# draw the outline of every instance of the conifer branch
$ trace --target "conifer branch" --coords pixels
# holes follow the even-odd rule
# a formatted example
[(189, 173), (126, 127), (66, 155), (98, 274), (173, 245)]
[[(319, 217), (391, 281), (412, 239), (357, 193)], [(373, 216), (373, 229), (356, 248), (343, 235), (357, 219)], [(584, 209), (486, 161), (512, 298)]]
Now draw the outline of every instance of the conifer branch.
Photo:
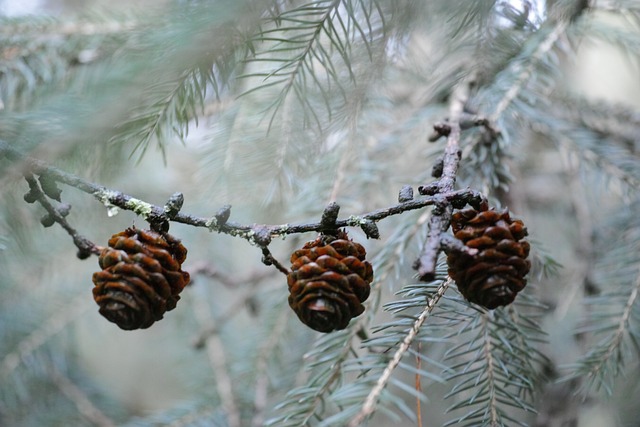
[(490, 425), (494, 426), (517, 425), (526, 425), (514, 418), (508, 408), (516, 408), (526, 411), (535, 411), (528, 400), (532, 400), (533, 394), (540, 385), (542, 377), (539, 371), (549, 360), (534, 346), (544, 341), (544, 333), (541, 329), (537, 320), (541, 315), (543, 306), (523, 294), (520, 300), (515, 302), (516, 307), (521, 305), (527, 308), (527, 316), (519, 316), (514, 306), (489, 312), (460, 312), (449, 324), (449, 330), (458, 329), (447, 333), (450, 338), (458, 337), (460, 343), (446, 351), (447, 359), (457, 361), (449, 366), (453, 373), (447, 378), (449, 383), (456, 378), (458, 381), (444, 398), (459, 397), (459, 401), (447, 409), (447, 411), (467, 410), (448, 422), (444, 426), (460, 425), (465, 426)]
[(375, 410), (376, 405), (381, 393), (385, 388), (394, 371), (399, 365), (401, 360), (419, 333), (420, 329), (448, 288), (452, 281), (450, 277), (438, 287), (436, 293), (427, 302), (422, 312), (418, 317), (385, 369), (376, 384), (367, 397), (360, 411), (349, 423), (349, 427), (357, 427), (369, 417)]
[[(616, 331), (614, 333), (603, 357), (603, 362), (609, 361), (612, 356), (618, 349), (627, 330), (633, 307), (640, 291), (640, 274), (638, 274), (632, 290), (626, 303), (623, 311), (620, 317)], [(592, 368), (588, 375), (593, 376), (597, 375), (602, 367), (602, 363)]]
[[(547, 35), (528, 59), (529, 63), (522, 69), (513, 83), (498, 103), (488, 120), (493, 123), (497, 122), (504, 112), (520, 93), (532, 76), (535, 69), (539, 62), (555, 45), (558, 40), (565, 32), (568, 26), (569, 22), (561, 19), (555, 26), (548, 35)], [(517, 64), (516, 67), (521, 67), (521, 64)]]
[[(236, 404), (233, 389), (233, 382), (229, 374), (229, 370), (227, 366), (227, 360), (224, 343), (218, 334), (214, 333), (207, 336), (205, 341), (205, 345), (212, 371), (215, 377), (215, 382), (219, 398), (225, 411), (229, 427), (241, 427), (241, 422), (240, 413)], [(202, 326), (208, 325), (214, 325), (214, 321), (211, 315), (211, 312), (204, 298), (195, 297), (191, 299), (193, 304), (195, 315)], [(214, 326), (213, 329), (218, 329)]]
[[(613, 391), (605, 378), (619, 374), (623, 359), (622, 345), (626, 334), (630, 333), (635, 344), (636, 338), (629, 330), (631, 318), (640, 293), (640, 274), (638, 274), (617, 322), (614, 326), (613, 332), (601, 341), (576, 363), (568, 366), (574, 371), (561, 380), (565, 381), (579, 377), (586, 377), (589, 386), (593, 386), (597, 389), (603, 387), (608, 395)], [(596, 331), (605, 331), (610, 329), (608, 324), (596, 325)], [(585, 387), (582, 392), (587, 392), (589, 387)]]
[[(321, 7), (311, 4), (306, 4), (296, 9), (284, 12), (274, 18), (278, 21), (283, 21), (287, 23), (284, 29), (294, 31), (299, 29), (308, 30), (307, 39), (296, 38), (291, 40), (277, 37), (270, 38), (271, 34), (281, 32), (282, 27), (264, 31), (259, 35), (262, 40), (279, 42), (288, 45), (289, 49), (301, 51), (292, 59), (282, 59), (266, 57), (266, 60), (284, 63), (274, 70), (266, 73), (256, 73), (248, 74), (241, 77), (263, 77), (265, 82), (262, 86), (255, 87), (247, 91), (242, 95), (247, 95), (253, 91), (283, 83), (281, 92), (271, 106), (274, 107), (269, 123), (270, 128), (280, 107), (284, 106), (292, 89), (304, 106), (310, 110), (317, 124), (320, 125), (319, 119), (308, 102), (303, 99), (302, 93), (297, 86), (297, 80), (307, 72), (311, 73), (311, 79), (322, 91), (322, 85), (307, 62), (317, 58), (324, 64), (332, 66), (326, 51), (320, 44), (320, 37), (326, 24), (330, 19), (331, 14), (336, 11), (342, 0), (333, 0)], [(274, 50), (277, 56), (288, 49), (277, 44)], [(313, 17), (319, 16), (314, 20), (308, 17), (307, 12)], [(252, 61), (258, 61), (255, 57)]]
[(251, 427), (262, 427), (264, 424), (264, 415), (266, 407), (269, 384), (268, 367), (268, 358), (276, 347), (284, 332), (287, 320), (290, 314), (288, 310), (281, 310), (276, 320), (276, 323), (266, 340), (258, 352), (256, 364), (257, 377), (255, 381), (254, 404), (254, 414), (251, 421)]
[(0, 17), (0, 60), (3, 64), (0, 68), (0, 110), (14, 111), (28, 104), (37, 89), (45, 85), (64, 81), (70, 71), (79, 66), (91, 63), (104, 56), (113, 54), (116, 48), (128, 43), (122, 34), (138, 28), (143, 24), (138, 19), (110, 17), (106, 20), (102, 17), (84, 17), (74, 22), (63, 22), (55, 18), (30, 16), (15, 18)]
[(60, 310), (55, 312), (52, 316), (41, 323), (41, 327), (34, 330), (16, 345), (16, 349), (5, 356), (0, 363), (0, 378), (6, 378), (31, 354), (46, 343), (49, 339), (63, 330), (68, 325), (74, 321), (89, 308), (85, 294), (80, 296), (71, 301), (66, 303)]
[(492, 427), (499, 427), (499, 419), (497, 409), (495, 385), (496, 381), (494, 371), (495, 370), (493, 354), (493, 348), (489, 334), (488, 319), (488, 313), (481, 313), (482, 318), (483, 338), (484, 342), (483, 349), (484, 357), (486, 365), (486, 382), (488, 385), (488, 403), (487, 403), (489, 410), (489, 425)]
[(318, 415), (318, 411), (325, 401), (326, 396), (342, 377), (344, 366), (353, 350), (352, 343), (367, 322), (367, 317), (363, 316), (352, 323), (348, 329), (324, 335), (316, 342), (315, 347), (305, 358), (311, 360), (316, 357), (320, 360), (313, 364), (317, 369), (304, 385), (288, 392), (284, 401), (275, 407), (284, 413), (266, 421), (265, 426), (290, 427), (306, 426), (313, 417)]
[(70, 379), (56, 368), (52, 367), (50, 370), (51, 377), (58, 388), (66, 397), (74, 403), (79, 413), (94, 426), (101, 427), (116, 427), (115, 421), (106, 416), (99, 408), (94, 405), (85, 392)]
[(605, 148), (604, 153), (599, 146), (601, 141), (598, 137), (593, 139), (594, 144), (585, 144), (584, 140), (578, 143), (573, 139), (560, 134), (557, 129), (553, 130), (546, 126), (540, 125), (538, 130), (553, 138), (559, 146), (572, 153), (576, 153), (583, 161), (597, 165), (606, 174), (635, 189), (640, 188), (640, 174), (636, 164), (640, 160), (640, 156), (618, 150), (612, 150)]
[(166, 143), (173, 135), (183, 141), (189, 131), (189, 121), (194, 120), (197, 127), (199, 113), (204, 111), (204, 103), (209, 84), (216, 89), (220, 84), (215, 81), (216, 64), (208, 64), (193, 67), (182, 72), (177, 76), (170, 78), (167, 82), (156, 83), (148, 89), (146, 95), (156, 99), (149, 105), (142, 105), (130, 113), (130, 119), (119, 125), (119, 132), (110, 141), (124, 144), (135, 140), (135, 145), (131, 153), (131, 157), (137, 152), (140, 161), (154, 138), (164, 158)]
[[(449, 234), (452, 210), (487, 203), (484, 195), (509, 183), (510, 138), (526, 144), (526, 125), (581, 159), (589, 179), (606, 174), (623, 181), (598, 203), (598, 218), (612, 217), (601, 209), (612, 207), (625, 215), (602, 233), (604, 251), (597, 247), (589, 212), (592, 193), (572, 193), (581, 228), (578, 242), (609, 261), (600, 267), (594, 257), (589, 277), (603, 293), (587, 298), (587, 325), (578, 333), (593, 332), (599, 339), (571, 369), (569, 378), (613, 391), (611, 379), (620, 373), (631, 345), (638, 346), (639, 287), (637, 205), (618, 200), (620, 188), (635, 200), (634, 188), (640, 187), (637, 140), (638, 118), (608, 107), (561, 100), (559, 80), (566, 40), (584, 36), (617, 45), (624, 53), (638, 56), (637, 34), (623, 26), (574, 23), (586, 8), (616, 11), (640, 22), (640, 9), (629, 1), (557, 0), (545, 18), (532, 6), (485, 0), (474, 2), (381, 2), (377, 0), (275, 0), (259, 5), (225, 0), (214, 4), (222, 13), (207, 15), (208, 1), (169, 10), (188, 19), (150, 17), (102, 27), (54, 25), (0, 28), (0, 38), (7, 40), (16, 33), (26, 41), (24, 54), (37, 59), (50, 55), (58, 64), (31, 64), (9, 45), (0, 55), (27, 67), (23, 76), (17, 67), (0, 85), (5, 97), (20, 106), (0, 133), (11, 142), (0, 141), (0, 167), (26, 179), (30, 198), (46, 211), (45, 224), (59, 223), (85, 256), (101, 249), (78, 233), (56, 186), (59, 182), (92, 196), (112, 214), (125, 209), (146, 220), (153, 229), (165, 230), (174, 222), (245, 239), (261, 252), (265, 273), (235, 274), (196, 268), (237, 294), (217, 314), (198, 285), (190, 292), (195, 318), (201, 325), (197, 344), (206, 348), (214, 382), (213, 399), (203, 403), (197, 389), (186, 403), (188, 414), (153, 415), (139, 422), (178, 426), (203, 423), (287, 427), (366, 424), (373, 414), (394, 411), (414, 419), (407, 394), (418, 399), (418, 420), (424, 418), (419, 403), (430, 389), (420, 379), (446, 383), (455, 417), (446, 426), (524, 425), (514, 410), (532, 411), (532, 393), (545, 379), (539, 368), (547, 361), (539, 346), (544, 340), (542, 309), (525, 291), (511, 306), (488, 312), (463, 300), (459, 293), (444, 293), (452, 286), (441, 251), (477, 253)], [(292, 202), (283, 186), (271, 185), (268, 198), (279, 192), (295, 213), (322, 210), (323, 193), (365, 200), (373, 191), (359, 187), (375, 178), (380, 164), (393, 166), (383, 172), (386, 182), (406, 182), (416, 164), (417, 147), (411, 129), (422, 129), (448, 97), (448, 119), (435, 124), (431, 142), (445, 136), (447, 146), (432, 171), (433, 182), (421, 182), (415, 199), (412, 186), (404, 186), (397, 203), (357, 215), (338, 217), (337, 204), (320, 218), (294, 224), (259, 224), (236, 220), (229, 205), (200, 214), (181, 210), (182, 198), (158, 205), (75, 176), (19, 151), (23, 143), (40, 142), (36, 135), (57, 117), (95, 120), (91, 113), (68, 102), (74, 95), (52, 86), (37, 92), (46, 82), (81, 83), (70, 70), (80, 59), (78, 47), (100, 37), (87, 54), (119, 59), (118, 46), (139, 58), (130, 69), (157, 70), (159, 85), (112, 79), (85, 82), (97, 99), (116, 88), (135, 88), (139, 96), (118, 137), (144, 150), (151, 142), (185, 137), (191, 122), (203, 116), (210, 89), (229, 88), (229, 96), (208, 136), (222, 134), (208, 149), (211, 174), (228, 174), (211, 186), (223, 192), (220, 180), (239, 186), (266, 176), (304, 191)], [(323, 335), (303, 358), (297, 356), (307, 342), (286, 332), (290, 316), (279, 279), (278, 303), (270, 306), (260, 344), (245, 337), (232, 343), (243, 359), (233, 360), (220, 330), (248, 326), (227, 321), (247, 312), (265, 278), (280, 278), (290, 270), (272, 254), (271, 239), (297, 233), (326, 232), (345, 227), (359, 227), (370, 238), (379, 238), (378, 221), (403, 214), (373, 261), (377, 289), (405, 275), (406, 258), (415, 256), (416, 235), (427, 234), (414, 265), (422, 282), (409, 283), (387, 301), (377, 291), (366, 304), (366, 313), (343, 330)], [(9, 310), (2, 320), (12, 352), (0, 360), (0, 424), (5, 420), (5, 396), (15, 401), (20, 362), (43, 352), (42, 347), (86, 310), (86, 296), (65, 302), (65, 313), (55, 313), (24, 337), (17, 326), (30, 318)], [(45, 371), (47, 383), (56, 385), (74, 405), (62, 404), (95, 425), (114, 425), (73, 381), (73, 372)], [(17, 94), (38, 95), (43, 106), (68, 104), (70, 110), (51, 113), (6, 95), (5, 85)], [(281, 347), (296, 355), (284, 379), (271, 376)], [(535, 168), (554, 148), (541, 153), (529, 146), (515, 152)], [(32, 272), (11, 264), (8, 279), (16, 270), (15, 298), (30, 304), (32, 296), (20, 292), (19, 279)], [(256, 107), (272, 114), (271, 136), (263, 140)], [(105, 61), (90, 69), (122, 72), (124, 62)], [(7, 206), (8, 234), (24, 225)], [(560, 313), (563, 297), (554, 291), (542, 293)], [(9, 423), (28, 423), (19, 410), (8, 409)], [(268, 181), (243, 190), (247, 196), (263, 192)], [(335, 134), (349, 141), (345, 152), (333, 146)], [(528, 176), (515, 197), (527, 198), (531, 182)], [(411, 86), (401, 80), (416, 69), (420, 82)], [(237, 85), (229, 84), (241, 63), (246, 71)], [(376, 325), (380, 303), (390, 318)], [(122, 118), (124, 101), (108, 105)], [(473, 182), (474, 189), (455, 190), (463, 182)], [(492, 55), (472, 54), (480, 44)], [(47, 81), (38, 74), (38, 66), (53, 77)], [(319, 135), (312, 134), (307, 122), (318, 124)], [(389, 153), (407, 156), (390, 164)], [(27, 393), (38, 384), (19, 384)], [(261, 96), (234, 99), (241, 92)], [(299, 143), (311, 135), (317, 145)], [(103, 115), (99, 125), (114, 123)], [(496, 194), (503, 203), (512, 195)], [(564, 194), (561, 207), (571, 207)], [(234, 338), (245, 331), (228, 330)], [(283, 403), (269, 409), (272, 399)], [(236, 27), (247, 30), (237, 38)], [(57, 37), (59, 46), (48, 44)]]
[[(266, 71), (260, 70), (242, 75), (243, 78), (260, 78), (262, 83), (245, 91), (243, 96), (271, 87), (279, 87), (280, 91), (264, 112), (272, 110), (269, 122), (270, 130), (280, 108), (290, 109), (288, 98), (293, 95), (302, 108), (305, 125), (312, 123), (320, 129), (324, 126), (317, 106), (308, 97), (309, 88), (320, 94), (320, 103), (330, 119), (334, 108), (334, 99), (337, 94), (345, 105), (351, 100), (344, 87), (344, 79), (356, 84), (356, 71), (351, 62), (354, 52), (358, 46), (354, 46), (356, 39), (362, 43), (370, 60), (373, 56), (372, 44), (384, 30), (385, 18), (377, 0), (324, 0), (304, 3), (289, 10), (277, 11), (270, 19), (269, 28), (264, 29), (254, 37), (255, 41), (265, 42), (270, 44), (264, 51), (258, 51), (254, 58), (248, 59), (248, 63), (275, 63), (274, 68)], [(288, 37), (281, 34), (294, 34)]]

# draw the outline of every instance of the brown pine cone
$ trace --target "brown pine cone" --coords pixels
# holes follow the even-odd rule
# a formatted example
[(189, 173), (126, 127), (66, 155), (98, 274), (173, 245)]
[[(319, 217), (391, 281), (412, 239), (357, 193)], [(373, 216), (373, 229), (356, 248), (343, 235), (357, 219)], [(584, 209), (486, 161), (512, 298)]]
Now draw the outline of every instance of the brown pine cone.
[(522, 240), (528, 233), (522, 221), (511, 219), (508, 210), (498, 212), (483, 205), (479, 211), (470, 208), (454, 213), (451, 222), (454, 236), (470, 248), (479, 249), (475, 257), (463, 252), (449, 251), (447, 259), (450, 277), (456, 281), (459, 291), (469, 301), (490, 309), (494, 309), (512, 303), (516, 296), (526, 285), (525, 275), (529, 272), (531, 264), (528, 258), (530, 247), (528, 242)]
[(374, 278), (371, 264), (365, 260), (366, 252), (363, 246), (350, 240), (345, 231), (339, 230), (335, 236), (321, 234), (316, 240), (306, 243), (303, 248), (295, 251), (291, 257), (292, 267), (287, 279), (290, 293), (289, 304), (303, 323), (320, 332), (328, 332), (346, 328), (351, 319), (361, 314), (365, 310), (362, 304), (370, 295), (370, 284)]
[(129, 228), (123, 232), (113, 235), (99, 257), (99, 265), (103, 270), (93, 274), (93, 294), (101, 315), (125, 330), (144, 329), (163, 318), (164, 313), (175, 308), (180, 292), (189, 283), (190, 277), (188, 273), (181, 270), (181, 265), (186, 258), (187, 251), (180, 241), (166, 233), (162, 234), (149, 230), (141, 230), (134, 228)]

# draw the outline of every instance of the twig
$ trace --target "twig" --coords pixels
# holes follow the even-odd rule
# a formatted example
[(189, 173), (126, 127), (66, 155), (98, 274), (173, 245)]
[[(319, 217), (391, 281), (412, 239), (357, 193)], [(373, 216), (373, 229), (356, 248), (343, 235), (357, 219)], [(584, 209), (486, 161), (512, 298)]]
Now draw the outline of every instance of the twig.
[(586, 288), (589, 283), (589, 278), (594, 258), (594, 251), (591, 232), (594, 228), (593, 221), (590, 210), (584, 201), (588, 198), (584, 187), (579, 177), (579, 172), (577, 166), (568, 160), (568, 175), (571, 204), (575, 213), (578, 230), (578, 238), (577, 247), (575, 247), (576, 258), (575, 267), (570, 281), (571, 285), (566, 288), (555, 311), (555, 315), (556, 319), (563, 319), (570, 307), (574, 302), (581, 289), (585, 294), (588, 290)]
[(251, 422), (251, 426), (256, 427), (262, 426), (264, 422), (264, 414), (267, 402), (268, 389), (269, 385), (268, 364), (268, 358), (271, 354), (276, 346), (280, 338), (283, 336), (286, 324), (290, 311), (281, 309), (276, 322), (275, 326), (258, 353), (258, 357), (256, 363), (256, 369), (257, 375), (255, 383), (254, 410), (254, 414)]
[(92, 254), (99, 254), (102, 248), (100, 248), (88, 239), (83, 236), (67, 222), (62, 212), (54, 206), (49, 200), (34, 177), (30, 174), (26, 174), (25, 178), (29, 185), (31, 195), (35, 196), (36, 201), (47, 211), (47, 215), (54, 221), (57, 223), (71, 236), (74, 243), (78, 249), (78, 257), (82, 259), (86, 258)]
[[(494, 136), (499, 134), (500, 132), (488, 118), (463, 112), (460, 117), (459, 121), (460, 129), (463, 130), (467, 130), (476, 127), (483, 127), (485, 131)], [(450, 132), (449, 120), (448, 118), (443, 122), (438, 122), (433, 125), (434, 131), (428, 138), (428, 141), (434, 142), (444, 136), (444, 137), (448, 136)]]
[(375, 410), (379, 397), (390, 379), (392, 374), (399, 364), (404, 355), (410, 347), (413, 341), (417, 336), (423, 324), (429, 316), (452, 282), (450, 277), (438, 287), (436, 292), (428, 301), (421, 314), (416, 320), (401, 344), (396, 351), (391, 361), (390, 361), (375, 385), (367, 397), (360, 411), (349, 423), (349, 427), (357, 427), (369, 417)]
[(342, 365), (351, 352), (352, 348), (351, 342), (358, 334), (364, 324), (366, 324), (366, 316), (362, 316), (356, 323), (349, 328), (349, 335), (345, 338), (344, 345), (341, 350), (339, 355), (334, 359), (332, 364), (329, 369), (326, 380), (322, 386), (316, 389), (316, 390), (312, 397), (312, 401), (309, 405), (309, 410), (305, 412), (303, 416), (304, 418), (299, 425), (304, 426), (308, 425), (309, 421), (315, 414), (318, 406), (324, 403), (324, 394), (331, 388), (333, 384), (341, 378), (342, 370)]
[[(495, 124), (504, 112), (518, 96), (532, 76), (536, 65), (554, 46), (569, 24), (568, 20), (559, 21), (530, 57), (530, 61), (519, 73), (514, 82), (499, 101), (492, 114), (487, 117), (475, 116), (462, 112), (468, 97), (468, 85), (463, 84), (457, 87), (458, 97), (455, 92), (452, 97), (448, 121), (434, 124), (435, 132), (428, 137), (429, 141), (435, 141), (442, 136), (447, 136), (447, 146), (445, 151), (443, 176), (437, 186), (437, 190), (443, 192), (452, 190), (455, 182), (455, 169), (453, 175), (448, 175), (446, 169), (447, 165), (458, 167), (459, 159), (460, 131), (476, 126), (483, 126), (485, 131), (484, 136), (469, 144), (466, 149), (470, 149), (477, 144), (496, 140), (501, 133)], [(438, 212), (435, 208), (429, 230), (429, 236), (422, 255), (415, 265), (421, 280), (426, 281), (433, 280), (435, 265), (438, 253), (438, 238), (440, 233), (448, 228), (450, 219), (450, 210), (445, 205)], [(523, 67), (520, 63), (515, 67)], [(457, 160), (452, 155), (458, 155)], [(514, 74), (520, 70), (515, 69)], [(444, 227), (441, 232), (440, 227)]]
[[(168, 220), (164, 206), (158, 206), (117, 191), (92, 183), (72, 174), (48, 165), (44, 162), (27, 156), (10, 146), (5, 141), (0, 141), (0, 154), (11, 160), (23, 162), (23, 172), (47, 177), (53, 180), (76, 188), (81, 191), (92, 195), (107, 207), (115, 207), (133, 212), (141, 216), (150, 223), (162, 223)], [(259, 246), (265, 246), (263, 242), (257, 241), (263, 238), (323, 230), (323, 224), (319, 222), (300, 224), (290, 224), (274, 225), (254, 224), (248, 225), (230, 221), (221, 224), (218, 219), (219, 215), (206, 218), (178, 212), (171, 221), (209, 229), (209, 230), (243, 238)], [(448, 203), (457, 200), (469, 200), (478, 197), (478, 193), (469, 189), (454, 191), (452, 183), (443, 186), (439, 194), (407, 201), (359, 215), (352, 215), (345, 219), (338, 219), (335, 223), (335, 228), (350, 227), (359, 227), (366, 223), (378, 221), (387, 217), (437, 204)], [(448, 172), (450, 175), (452, 166), (450, 163)]]
[(417, 391), (416, 399), (417, 427), (423, 427), (422, 417), (421, 402), (420, 395), (422, 391), (421, 379), (422, 377), (420, 373), (422, 360), (421, 356), (422, 350), (421, 342), (418, 342), (417, 345), (416, 364), (415, 383), (416, 393)]
[[(444, 194), (452, 192), (455, 184), (457, 171), (461, 156), (460, 145), (460, 138), (461, 132), (460, 119), (469, 96), (469, 81), (464, 81), (454, 90), (450, 107), (447, 135), (447, 144), (444, 153), (442, 175), (434, 184), (422, 188), (420, 193), (430, 192)], [(434, 207), (430, 221), (427, 240), (420, 256), (414, 265), (421, 281), (430, 281), (434, 279), (437, 259), (441, 249), (441, 236), (449, 227), (453, 207), (451, 203), (439, 203)]]
[(640, 274), (638, 274), (634, 287), (627, 300), (625, 307), (618, 323), (618, 326), (607, 348), (606, 352), (602, 358), (600, 358), (601, 363), (596, 364), (588, 373), (588, 377), (595, 377), (603, 367), (612, 357), (614, 353), (619, 347), (621, 342), (628, 327), (629, 320), (632, 314), (633, 306), (637, 299), (640, 291)]
[(193, 345), (194, 348), (199, 349), (205, 347), (210, 337), (218, 333), (222, 327), (226, 323), (242, 312), (242, 308), (246, 306), (248, 301), (255, 297), (255, 291), (253, 287), (241, 297), (234, 302), (228, 305), (225, 311), (219, 315), (217, 321), (213, 322), (199, 333), (198, 337), (194, 340)]
[(290, 270), (283, 266), (272, 254), (266, 246), (262, 248), (262, 252), (263, 256), (262, 261), (265, 265), (269, 266), (273, 265), (277, 270), (286, 275), (290, 274)]
[(194, 341), (193, 346), (198, 349), (203, 348), (209, 336), (216, 334), (225, 323), (241, 312), (243, 307), (247, 306), (255, 297), (255, 288), (261, 282), (272, 277), (276, 271), (270, 270), (264, 270), (256, 271), (246, 276), (238, 278), (223, 274), (208, 264), (201, 264), (195, 266), (191, 273), (194, 275), (202, 275), (217, 281), (226, 287), (232, 288), (236, 288), (241, 285), (245, 285), (249, 284), (250, 288), (239, 298), (234, 303), (230, 304), (224, 312), (220, 314), (214, 324), (210, 325), (202, 330)]
[(56, 368), (50, 368), (50, 374), (54, 382), (62, 393), (70, 400), (74, 403), (79, 413), (93, 425), (101, 427), (115, 427), (116, 423), (108, 417), (98, 408), (93, 404), (85, 392), (70, 379)]
[[(218, 334), (212, 334), (207, 337), (205, 344), (211, 368), (215, 376), (215, 381), (219, 398), (226, 413), (229, 427), (241, 427), (241, 422), (240, 414), (236, 405), (233, 391), (232, 382), (227, 365), (226, 355), (224, 350), (226, 347), (222, 341)], [(202, 325), (214, 325), (214, 321), (209, 307), (206, 302), (207, 298), (202, 298), (195, 294), (192, 300), (195, 316)]]
[(489, 334), (488, 318), (489, 314), (487, 311), (481, 314), (482, 318), (484, 343), (483, 349), (484, 355), (487, 365), (487, 381), (489, 385), (489, 402), (488, 402), (490, 417), (490, 426), (493, 427), (499, 425), (497, 412), (496, 395), (494, 387), (495, 377), (494, 366), (494, 362), (492, 350), (493, 348)]
[(255, 283), (263, 281), (274, 276), (275, 272), (272, 270), (263, 270), (265, 269), (256, 270), (245, 276), (240, 277), (223, 273), (208, 263), (201, 262), (196, 264), (190, 269), (191, 275), (202, 275), (208, 278), (216, 280), (227, 288), (235, 288), (248, 283)]

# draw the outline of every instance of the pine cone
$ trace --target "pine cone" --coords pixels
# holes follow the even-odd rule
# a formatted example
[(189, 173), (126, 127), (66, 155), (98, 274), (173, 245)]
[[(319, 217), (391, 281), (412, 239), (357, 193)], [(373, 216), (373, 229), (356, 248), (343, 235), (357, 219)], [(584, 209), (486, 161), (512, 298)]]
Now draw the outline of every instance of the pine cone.
[(306, 243), (303, 248), (296, 251), (291, 255), (292, 269), (287, 278), (290, 293), (289, 304), (303, 323), (320, 332), (328, 332), (346, 328), (351, 319), (361, 314), (365, 310), (362, 304), (370, 295), (370, 284), (374, 278), (371, 264), (365, 260), (366, 252), (361, 245), (350, 240), (346, 232), (341, 230), (334, 236), (321, 234), (316, 240)]
[(181, 265), (186, 258), (187, 250), (178, 240), (168, 234), (162, 234), (149, 230), (141, 230), (134, 228), (129, 228), (123, 232), (113, 235), (99, 257), (99, 265), (104, 270), (94, 273), (93, 278), (94, 286), (93, 291), (94, 299), (100, 307), (99, 313), (124, 330), (144, 329), (163, 318), (164, 313), (175, 308), (181, 291), (189, 283), (190, 277), (188, 273), (181, 270)]
[(508, 210), (498, 212), (483, 205), (479, 211), (470, 208), (454, 213), (451, 220), (454, 236), (470, 248), (475, 248), (480, 251), (474, 257), (466, 253), (450, 251), (447, 259), (450, 277), (456, 281), (459, 291), (469, 301), (491, 309), (512, 303), (516, 296), (526, 285), (525, 275), (529, 272), (531, 264), (527, 259), (531, 245), (526, 241), (521, 241), (528, 233), (522, 221), (511, 219)]

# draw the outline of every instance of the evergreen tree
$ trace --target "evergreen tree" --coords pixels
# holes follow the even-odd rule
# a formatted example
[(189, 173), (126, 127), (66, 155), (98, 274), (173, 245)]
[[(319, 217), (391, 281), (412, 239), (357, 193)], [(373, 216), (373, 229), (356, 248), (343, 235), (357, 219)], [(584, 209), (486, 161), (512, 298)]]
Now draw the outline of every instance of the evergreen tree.
[(629, 105), (587, 97), (574, 82), (578, 53), (600, 45), (621, 53), (633, 69), (640, 57), (640, 4), (634, 0), (477, 1), (339, 0), (172, 0), (145, 7), (61, 16), (2, 17), (0, 35), (0, 426), (318, 426), (399, 425), (538, 426), (582, 425), (586, 414), (599, 425), (636, 425), (638, 419), (640, 328), (640, 114)]

